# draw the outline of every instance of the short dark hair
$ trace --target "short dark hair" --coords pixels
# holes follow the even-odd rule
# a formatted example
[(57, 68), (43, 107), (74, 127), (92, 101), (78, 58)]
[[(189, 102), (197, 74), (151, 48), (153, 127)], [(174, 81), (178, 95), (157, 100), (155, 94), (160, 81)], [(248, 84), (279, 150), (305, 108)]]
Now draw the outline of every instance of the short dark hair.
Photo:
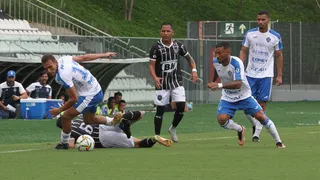
[(107, 103), (107, 104), (111, 104), (112, 102), (112, 100), (116, 99), (112, 96), (108, 98)]
[(126, 101), (122, 99), (123, 100), (119, 100), (118, 105), (120, 105), (122, 103), (126, 103)]
[(47, 74), (49, 73), (45, 70), (44, 70), (40, 72), (40, 76), (44, 75), (45, 74), (49, 75)]
[(43, 63), (45, 63), (50, 60), (55, 61), (56, 61), (55, 57), (51, 54), (46, 54), (42, 56), (41, 61)]
[(115, 92), (114, 95), (114, 97), (118, 96), (122, 96), (122, 93), (118, 91), (119, 92)]
[(230, 48), (230, 44), (228, 42), (224, 41), (221, 42), (216, 45), (216, 48), (223, 47), (225, 49), (226, 49)]
[(259, 12), (258, 15), (266, 15), (269, 19), (270, 16), (268, 11), (267, 10), (263, 10)]
[(173, 27), (171, 23), (169, 22), (164, 22), (161, 24), (161, 28), (160, 29), (165, 25), (170, 25), (173, 30)]

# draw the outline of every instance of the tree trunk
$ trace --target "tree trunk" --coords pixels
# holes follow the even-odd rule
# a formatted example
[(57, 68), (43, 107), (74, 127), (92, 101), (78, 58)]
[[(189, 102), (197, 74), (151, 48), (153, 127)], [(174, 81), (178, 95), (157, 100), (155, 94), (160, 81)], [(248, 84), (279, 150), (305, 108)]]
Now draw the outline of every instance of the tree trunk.
[(240, 0), (239, 5), (236, 16), (236, 19), (237, 21), (240, 15), (240, 12), (242, 8), (242, 6), (243, 0)]
[(124, 10), (125, 16), (125, 20), (128, 20), (128, 0), (125, 0), (125, 6)]
[(131, 0), (129, 11), (128, 16), (128, 20), (131, 21), (132, 16), (132, 12), (134, 4), (134, 0)]

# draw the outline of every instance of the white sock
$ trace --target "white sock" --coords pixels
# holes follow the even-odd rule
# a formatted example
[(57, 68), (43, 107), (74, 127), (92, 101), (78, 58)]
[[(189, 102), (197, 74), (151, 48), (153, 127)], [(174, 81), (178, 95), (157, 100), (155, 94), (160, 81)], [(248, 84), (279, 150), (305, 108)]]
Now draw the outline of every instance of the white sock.
[(279, 134), (275, 126), (275, 125), (271, 119), (267, 118), (264, 122), (263, 124), (264, 124), (263, 126), (267, 129), (268, 133), (272, 136), (276, 143), (278, 142), (282, 142), (280, 138)]
[(113, 119), (114, 118), (106, 117), (106, 125), (108, 126), (112, 126), (113, 124), (112, 125)]
[(62, 130), (61, 135), (61, 143), (66, 144), (68, 143), (71, 133), (71, 132), (67, 134), (68, 133), (64, 133)]
[(233, 130), (240, 132), (242, 131), (242, 127), (238, 124), (236, 123), (231, 119), (230, 119), (223, 125), (221, 125), (222, 127), (226, 129)]
[(255, 126), (255, 133), (253, 134), (253, 138), (254, 136), (259, 137), (262, 130), (263, 126), (258, 120)]
[(259, 121), (250, 115), (246, 114), (248, 115), (246, 115), (248, 119), (252, 124), (252, 126), (254, 126), (258, 123), (261, 123)]

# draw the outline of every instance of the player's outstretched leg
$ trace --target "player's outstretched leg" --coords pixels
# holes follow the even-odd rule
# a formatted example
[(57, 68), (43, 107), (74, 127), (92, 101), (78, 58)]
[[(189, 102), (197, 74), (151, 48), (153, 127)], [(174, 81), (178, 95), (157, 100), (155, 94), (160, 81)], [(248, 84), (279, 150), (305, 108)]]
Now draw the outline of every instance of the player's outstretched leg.
[(281, 140), (278, 132), (275, 125), (272, 120), (267, 117), (262, 110), (255, 114), (255, 118), (260, 121), (261, 124), (266, 128), (268, 132), (272, 137), (275, 141), (276, 143), (276, 147), (279, 148), (285, 148), (285, 146), (282, 142)]
[(238, 144), (241, 146), (243, 146), (245, 142), (245, 127), (236, 123), (231, 119), (230, 120), (230, 116), (226, 114), (219, 114), (218, 117), (218, 121), (221, 126), (222, 127), (226, 129), (233, 130), (237, 131), (238, 139)]

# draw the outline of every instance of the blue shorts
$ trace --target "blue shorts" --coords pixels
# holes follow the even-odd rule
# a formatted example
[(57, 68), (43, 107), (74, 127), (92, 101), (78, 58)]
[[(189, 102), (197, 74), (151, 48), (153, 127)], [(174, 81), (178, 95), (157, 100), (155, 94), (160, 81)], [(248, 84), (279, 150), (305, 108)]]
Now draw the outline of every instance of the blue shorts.
[(251, 96), (251, 97), (241, 100), (237, 102), (230, 102), (223, 100), (221, 100), (218, 106), (217, 113), (218, 115), (223, 114), (228, 114), (229, 116), (234, 117), (235, 112), (238, 110), (244, 110), (244, 113), (252, 116), (259, 111), (262, 110), (262, 109), (258, 102)]
[(86, 112), (96, 113), (97, 107), (99, 103), (103, 101), (103, 94), (101, 89), (96, 95), (92, 96), (79, 96), (78, 99), (77, 103), (74, 106), (78, 112), (84, 114)]
[(247, 75), (247, 79), (250, 86), (251, 88), (253, 98), (254, 97), (259, 101), (267, 101), (270, 99), (272, 87), (272, 83), (273, 79), (272, 77), (260, 78), (256, 78), (248, 77)]

